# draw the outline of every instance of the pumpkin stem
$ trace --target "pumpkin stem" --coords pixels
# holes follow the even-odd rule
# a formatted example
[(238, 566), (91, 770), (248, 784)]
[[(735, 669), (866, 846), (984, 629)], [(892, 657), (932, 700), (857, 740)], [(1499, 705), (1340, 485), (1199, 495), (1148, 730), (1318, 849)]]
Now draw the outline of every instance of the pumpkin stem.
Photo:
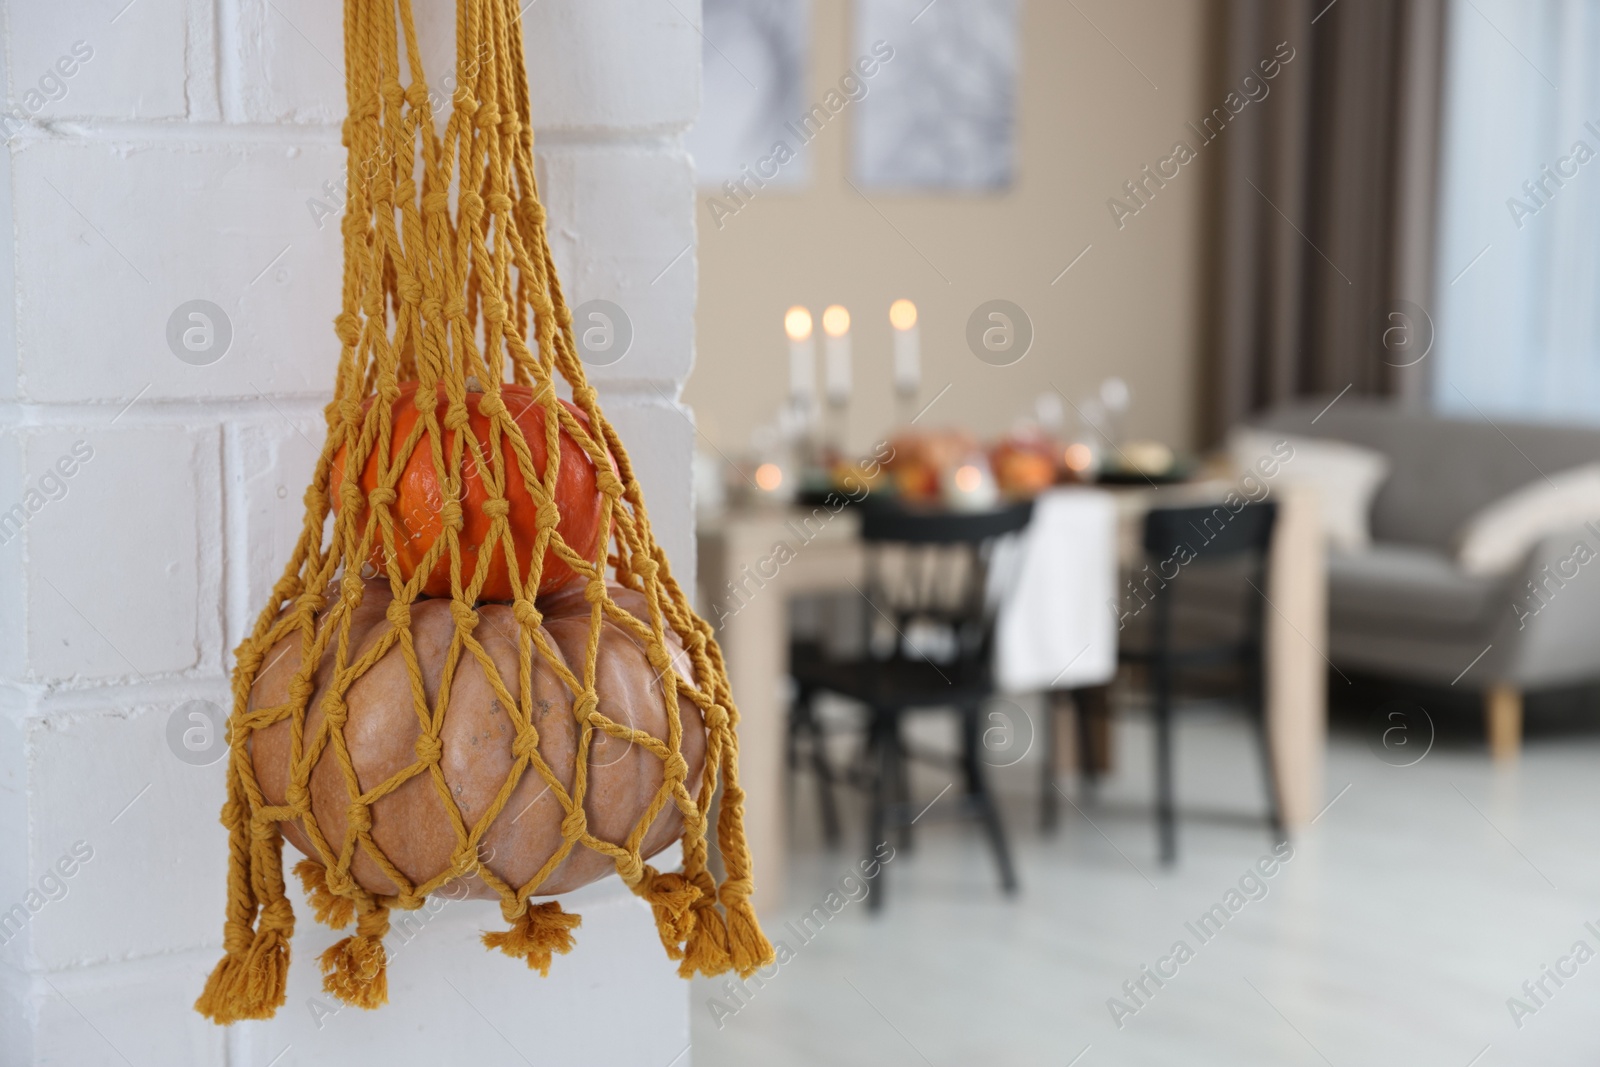
[(384, 905), (375, 903), (358, 918), (357, 933), (336, 943), (321, 955), (320, 965), (324, 975), (323, 989), (346, 1004), (371, 1010), (387, 1003), (386, 952), (381, 938), (389, 931), (389, 909)]
[(565, 954), (574, 947), (575, 941), (570, 931), (581, 925), (581, 916), (565, 913), (557, 901), (528, 906), (509, 931), (483, 933), (482, 942), (488, 948), (498, 948), (508, 956), (525, 959), (530, 969), (537, 969), (542, 976), (547, 976), (555, 953)]
[(301, 859), (292, 870), (300, 879), (318, 921), (334, 929), (344, 929), (355, 917), (355, 901), (334, 894), (328, 885), (325, 867), (311, 859)]

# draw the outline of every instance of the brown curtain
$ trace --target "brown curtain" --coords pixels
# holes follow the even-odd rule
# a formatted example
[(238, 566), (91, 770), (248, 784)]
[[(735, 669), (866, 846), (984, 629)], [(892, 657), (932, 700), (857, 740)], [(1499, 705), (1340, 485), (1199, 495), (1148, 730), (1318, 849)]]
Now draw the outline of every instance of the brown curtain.
[(1431, 277), (1445, 0), (1260, 0), (1216, 0), (1215, 93), (1220, 104), (1252, 74), (1261, 79), (1260, 61), (1294, 50), (1260, 100), (1249, 104), (1215, 137), (1210, 197), (1214, 209), (1205, 246), (1208, 285), (1202, 431), (1209, 442), (1257, 411), (1297, 398), (1340, 393), (1422, 397), (1427, 360), (1406, 367), (1432, 335), (1427, 315)]

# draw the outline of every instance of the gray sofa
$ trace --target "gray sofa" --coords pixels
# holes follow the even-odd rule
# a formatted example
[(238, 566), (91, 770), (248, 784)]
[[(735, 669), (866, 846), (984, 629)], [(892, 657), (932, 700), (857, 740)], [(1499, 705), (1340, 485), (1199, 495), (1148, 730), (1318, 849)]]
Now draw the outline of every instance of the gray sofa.
[(1600, 430), (1443, 417), (1346, 397), (1320, 416), (1326, 400), (1280, 408), (1252, 421), (1257, 428), (1291, 434), (1339, 439), (1385, 452), (1393, 470), (1374, 499), (1371, 514), (1372, 548), (1360, 554), (1329, 553), (1330, 657), (1341, 668), (1482, 692), (1491, 749), (1497, 757), (1513, 757), (1520, 743), (1523, 692), (1600, 679), (1600, 561), (1577, 568), (1576, 576), (1563, 579), (1555, 568), (1582, 542), (1600, 555), (1600, 536), (1581, 526), (1549, 534), (1511, 575), (1481, 578), (1464, 572), (1453, 563), (1453, 538), (1465, 521), (1482, 507), (1544, 475), (1600, 460)]

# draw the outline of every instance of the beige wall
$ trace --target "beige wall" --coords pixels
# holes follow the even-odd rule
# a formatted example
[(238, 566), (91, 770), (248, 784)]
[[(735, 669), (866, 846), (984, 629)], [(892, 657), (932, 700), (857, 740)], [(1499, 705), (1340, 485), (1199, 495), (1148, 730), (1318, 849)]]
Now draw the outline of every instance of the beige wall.
[[(1176, 139), (1196, 140), (1186, 127), (1221, 101), (1205, 100), (1203, 4), (1193, 0), (1025, 0), (1017, 181), (1009, 192), (992, 196), (905, 196), (867, 190), (868, 203), (849, 186), (849, 109), (812, 143), (812, 182), (799, 194), (765, 190), (719, 229), (706, 203), (712, 188), (700, 192), (698, 356), (684, 393), (708, 439), (731, 454), (747, 445), (751, 429), (773, 419), (785, 391), (787, 353), (781, 318), (788, 305), (844, 303), (854, 315), (856, 399), (851, 416), (851, 443), (864, 449), (892, 425), (888, 305), (899, 296), (914, 298), (922, 312), (924, 359), (923, 402), (954, 385), (922, 421), (927, 424), (963, 424), (987, 435), (1002, 431), (1054, 382), (1076, 401), (1111, 373), (1126, 377), (1135, 392), (1129, 430), (1184, 446), (1192, 443), (1199, 346), (1200, 242), (1207, 149), (1119, 231), (1105, 203), (1144, 166), (1169, 155)], [(999, 369), (979, 362), (965, 345), (965, 322), (979, 303), (1008, 298), (1028, 311), (1037, 332), (1032, 352), (1017, 365)], [(808, 100), (819, 100), (855, 59), (847, 0), (813, 0), (815, 29)], [(1057, 283), (1051, 281), (1089, 244), (1093, 248)]]

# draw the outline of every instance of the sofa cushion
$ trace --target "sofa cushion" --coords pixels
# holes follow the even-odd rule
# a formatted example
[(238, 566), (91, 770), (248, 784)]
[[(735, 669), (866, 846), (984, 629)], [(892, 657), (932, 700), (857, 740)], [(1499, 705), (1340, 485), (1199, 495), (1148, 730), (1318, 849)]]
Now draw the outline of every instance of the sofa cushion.
[(1299, 486), (1313, 488), (1319, 496), (1321, 519), (1329, 547), (1350, 553), (1364, 550), (1371, 542), (1369, 526), (1373, 497), (1388, 475), (1392, 463), (1385, 454), (1374, 449), (1337, 440), (1237, 428), (1229, 434), (1228, 448), (1236, 468), (1249, 472), (1264, 458), (1278, 458), (1276, 484), (1280, 486)]
[(1478, 417), (1453, 418), (1404, 409), (1393, 403), (1345, 396), (1329, 407), (1328, 398), (1286, 406), (1252, 420), (1252, 426), (1278, 432), (1330, 437), (1378, 449), (1389, 457), (1394, 467), (1374, 500), (1370, 528), (1375, 541), (1425, 545), (1448, 553), (1461, 526), (1479, 509), (1541, 477), (1539, 471), (1553, 473), (1593, 462), (1600, 453), (1600, 430), (1590, 427), (1521, 424)]
[(1329, 596), (1331, 624), (1336, 631), (1353, 626), (1392, 631), (1417, 628), (1433, 631), (1487, 630), (1494, 612), (1508, 610), (1505, 578), (1470, 574), (1458, 567), (1447, 554), (1427, 548), (1379, 541), (1362, 553), (1329, 553)]
[(1592, 463), (1538, 479), (1478, 511), (1462, 528), (1456, 539), (1456, 558), (1468, 573), (1487, 575), (1508, 573), (1522, 564), (1531, 551), (1546, 537), (1600, 519), (1600, 463)]

